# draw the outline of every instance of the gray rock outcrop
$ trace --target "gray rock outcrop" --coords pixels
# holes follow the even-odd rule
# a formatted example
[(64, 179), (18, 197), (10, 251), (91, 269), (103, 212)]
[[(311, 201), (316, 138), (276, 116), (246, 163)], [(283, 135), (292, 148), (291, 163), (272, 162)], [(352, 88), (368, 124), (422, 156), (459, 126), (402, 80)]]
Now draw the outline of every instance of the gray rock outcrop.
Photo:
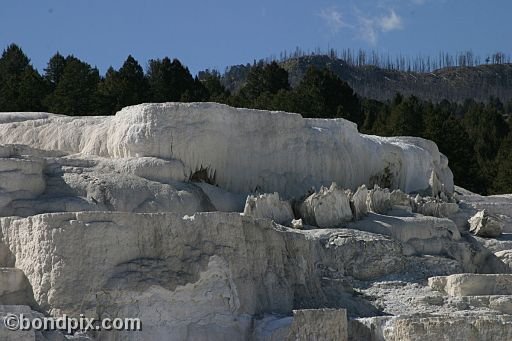
[(340, 189), (334, 182), (329, 188), (325, 187), (322, 187), (319, 192), (311, 194), (300, 206), (300, 213), (303, 221), (307, 224), (324, 228), (341, 227), (343, 223), (352, 220), (352, 212), (349, 199), (344, 190)]
[(293, 210), (290, 203), (280, 199), (278, 193), (274, 193), (272, 194), (252, 195), (248, 196), (246, 202), (243, 213), (244, 215), (259, 218), (267, 218), (284, 225), (289, 224), (294, 218)]
[(470, 228), (470, 232), (476, 235), (483, 237), (498, 237), (502, 233), (504, 224), (495, 216), (491, 215), (485, 210), (480, 211), (473, 216), (468, 221)]
[(316, 340), (320, 341), (335, 340), (344, 341), (348, 340), (348, 331), (346, 310), (342, 309), (335, 310), (333, 309), (322, 309), (312, 310), (294, 310), (293, 315), (293, 323), (291, 324), (287, 340), (294, 341), (303, 341)]

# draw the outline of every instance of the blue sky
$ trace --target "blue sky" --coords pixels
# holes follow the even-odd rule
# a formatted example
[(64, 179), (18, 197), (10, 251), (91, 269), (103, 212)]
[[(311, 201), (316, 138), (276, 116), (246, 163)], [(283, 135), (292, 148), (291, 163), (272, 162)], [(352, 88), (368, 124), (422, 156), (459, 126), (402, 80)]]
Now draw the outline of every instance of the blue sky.
[(144, 66), (150, 58), (177, 57), (194, 72), (207, 68), (216, 68), (222, 71), (228, 65), (245, 63), (299, 47), (305, 50), (334, 48), (375, 49), (382, 53), (409, 55), (436, 55), (440, 50), (452, 53), (469, 50), (483, 56), (498, 50), (512, 55), (512, 0), (361, 0), (357, 1), (345, 0), (332, 1), (276, 0), (247, 1), (243, 0), (198, 0), (175, 1), (153, 0), (4, 0), (0, 12), (0, 45), (2, 49), (12, 42), (19, 44), (32, 60), (33, 65), (42, 70), (51, 56), (58, 50), (64, 55), (72, 54), (99, 68), (103, 74), (110, 65), (118, 68), (130, 53)]

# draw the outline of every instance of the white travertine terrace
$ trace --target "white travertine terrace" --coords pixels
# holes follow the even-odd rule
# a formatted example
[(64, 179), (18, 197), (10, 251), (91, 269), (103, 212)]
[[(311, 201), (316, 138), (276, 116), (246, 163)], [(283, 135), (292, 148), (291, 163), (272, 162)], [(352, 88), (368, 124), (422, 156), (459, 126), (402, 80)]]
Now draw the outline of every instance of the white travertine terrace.
[(429, 181), (433, 170), (444, 186), (444, 190), (449, 193), (453, 192), (453, 181), (447, 158), (439, 152), (435, 144), (425, 139), (409, 137), (378, 137), (358, 133), (356, 125), (344, 119), (305, 119), (297, 114), (241, 109), (213, 103), (166, 103), (162, 104), (143, 104), (124, 108), (113, 117), (71, 117), (42, 113), (11, 113), (0, 118), (0, 143), (24, 144), (45, 150), (55, 150), (114, 158), (147, 156), (183, 162), (185, 176), (204, 168), (220, 187), (235, 192), (248, 192), (258, 189), (265, 192), (277, 192), (286, 197), (302, 195), (311, 187), (329, 186), (333, 182), (344, 188), (356, 189), (361, 184), (372, 185), (387, 176), (392, 188), (399, 188), (406, 192), (423, 191), (429, 188)]
[[(483, 197), (454, 186), (448, 161), (433, 142), (413, 137), (388, 138), (359, 134), (356, 125), (346, 120), (306, 119), (297, 114), (241, 109), (213, 103), (167, 103), (130, 106), (109, 117), (73, 117), (43, 113), (0, 113), (0, 318), (12, 313), (35, 317), (47, 316), (140, 317), (143, 331), (105, 331), (71, 335), (47, 331), (14, 332), (0, 328), (0, 339), (31, 340), (288, 340), (305, 339), (366, 340), (508, 340), (512, 338), (512, 279), (512, 195)], [(483, 210), (493, 219), (479, 225), (481, 230), (500, 224), (499, 233), (470, 233), (469, 220)]]

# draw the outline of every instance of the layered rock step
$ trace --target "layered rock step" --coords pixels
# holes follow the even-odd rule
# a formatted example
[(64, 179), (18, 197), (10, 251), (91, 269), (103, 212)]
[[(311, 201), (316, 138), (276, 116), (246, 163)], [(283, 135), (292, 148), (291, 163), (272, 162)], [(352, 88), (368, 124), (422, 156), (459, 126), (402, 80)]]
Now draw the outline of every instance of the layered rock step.
[(481, 341), (512, 340), (512, 315), (498, 315), (491, 313), (458, 312), (449, 314), (421, 314), (394, 316), (384, 316), (356, 319), (349, 322), (349, 341), (410, 341), (414, 340), (431, 341), (448, 340)]
[(505, 224), (498, 216), (490, 214), (486, 209), (480, 211), (468, 220), (470, 232), (478, 236), (490, 238), (497, 237), (501, 235)]
[(14, 268), (0, 268), (0, 305), (29, 305), (34, 307), (36, 305), (34, 300), (31, 286), (28, 280), (22, 270)]
[(255, 322), (255, 329), (252, 340), (259, 341), (327, 341), (331, 340), (342, 341), (348, 341), (348, 328), (347, 313), (345, 309), (304, 309), (300, 310), (293, 310), (293, 317), (266, 316), (265, 318)]
[[(140, 333), (120, 332), (115, 334), (118, 340), (160, 339), (195, 340), (208, 335), (215, 340), (245, 338), (251, 331), (252, 316), (268, 312), (287, 314), (296, 308), (350, 305), (354, 312), (369, 304), (351, 293), (343, 294), (348, 290), (341, 280), (345, 273), (363, 277), (371, 274), (358, 274), (350, 265), (366, 256), (378, 263), (389, 250), (371, 248), (361, 256), (357, 241), (370, 234), (354, 231), (352, 237), (343, 238), (345, 257), (333, 246), (326, 248), (323, 242), (337, 231), (323, 230), (321, 238), (312, 232), (289, 229), (265, 219), (258, 219), (234, 213), (201, 213), (183, 217), (177, 214), (140, 214), (113, 212), (46, 213), (27, 218), (12, 217), (0, 218), (2, 240), (16, 257), (16, 265), (24, 270), (33, 287), (35, 298), (41, 309), (53, 316), (85, 314), (89, 317), (101, 318), (106, 313), (117, 316), (142, 318), (143, 329)], [(396, 246), (394, 257), (401, 258), (399, 243), (377, 236), (385, 242)], [(382, 263), (380, 269), (391, 271)], [(340, 254), (340, 258), (332, 257), (336, 253)]]
[(8, 204), (15, 200), (32, 199), (43, 193), (45, 186), (45, 182), (43, 176), (44, 160), (36, 157), (10, 157), (7, 153), (9, 149), (0, 145), (0, 216)]
[(429, 278), (428, 282), (430, 287), (434, 290), (441, 291), (453, 296), (471, 296), (494, 295), (512, 295), (512, 274), (456, 274), (448, 276), (439, 276)]
[(504, 233), (512, 233), (512, 195), (507, 194), (488, 196), (483, 196), (465, 191), (464, 191), (457, 187), (457, 192), (463, 192), (456, 195), (462, 206), (472, 210), (473, 214), (484, 210), (489, 213), (489, 214), (498, 218)]
[[(438, 218), (424, 222), (406, 218), (400, 228), (403, 242), (381, 234), (350, 229), (330, 229), (298, 230), (278, 225), (270, 220), (233, 213), (212, 212), (183, 217), (177, 213), (141, 214), (122, 212), (80, 212), (43, 214), (26, 218), (14, 217), (0, 218), (1, 242), (15, 255), (15, 265), (24, 271), (33, 287), (35, 299), (44, 311), (56, 316), (66, 313), (75, 316), (81, 313), (100, 318), (105, 311), (127, 317), (140, 317), (145, 328), (141, 332), (144, 338), (151, 339), (163, 334), (173, 335), (174, 339), (191, 339), (215, 332), (217, 339), (236, 338), (249, 332), (252, 316), (269, 312), (285, 314), (299, 308), (335, 306), (350, 309), (351, 316), (371, 316), (379, 312), (371, 304), (354, 294), (345, 282), (348, 277), (365, 281), (403, 271), (405, 241), (422, 240), (428, 245), (431, 241), (445, 239), (454, 249), (457, 244), (462, 255), (472, 253), (467, 244), (455, 239), (456, 228), (450, 230), (443, 227), (445, 220)], [(419, 223), (415, 239), (404, 231), (413, 223)], [(120, 339), (129, 340), (136, 335), (119, 333)], [(467, 266), (480, 267), (477, 259), (487, 260), (479, 256)], [(206, 317), (211, 322), (203, 324)], [(161, 315), (154, 314), (156, 308)]]
[[(42, 320), (45, 316), (41, 313), (37, 311), (39, 308), (33, 297), (32, 288), (27, 278), (22, 270), (14, 268), (0, 268), (0, 340), (4, 341), (62, 341), (66, 340), (64, 334), (59, 330), (50, 330), (34, 329), (31, 322), (35, 319)], [(80, 338), (78, 337), (74, 340), (91, 340), (88, 338)]]
[(333, 340), (346, 341), (348, 338), (347, 317), (346, 310), (342, 309), (337, 310), (333, 309), (312, 309), (308, 310), (297, 310), (293, 312), (294, 314), (293, 322), (288, 335), (288, 340), (297, 340), (301, 341), (312, 340)]
[(462, 304), (478, 308), (486, 308), (508, 314), (512, 314), (512, 274), (454, 274), (456, 275), (431, 277), (428, 282), (430, 287), (434, 290), (440, 291), (453, 297), (452, 302), (456, 304)]

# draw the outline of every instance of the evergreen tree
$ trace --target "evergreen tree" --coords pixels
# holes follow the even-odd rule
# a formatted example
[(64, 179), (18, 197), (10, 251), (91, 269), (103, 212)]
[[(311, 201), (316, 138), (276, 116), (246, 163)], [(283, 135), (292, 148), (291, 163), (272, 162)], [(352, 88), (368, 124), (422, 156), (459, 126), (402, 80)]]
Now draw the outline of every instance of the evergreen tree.
[[(379, 120), (383, 112), (385, 107), (384, 103), (374, 100), (366, 99), (362, 101), (362, 106), (364, 121), (360, 128), (361, 132), (378, 134), (379, 129), (376, 127), (380, 124)], [(382, 126), (386, 126), (383, 123)]]
[(512, 115), (512, 99), (508, 101), (505, 109), (505, 113), (509, 115)]
[(475, 151), (478, 157), (481, 162), (486, 162), (495, 158), (502, 141), (508, 133), (508, 126), (503, 117), (492, 105), (475, 104), (470, 107), (464, 118), (465, 127), (470, 137), (475, 142)]
[(15, 44), (11, 44), (4, 50), (0, 59), (0, 76), (18, 75), (22, 74), (25, 69), (30, 66), (30, 60), (25, 54), (20, 47)]
[(208, 96), (208, 91), (204, 85), (199, 79), (197, 76), (194, 79), (192, 88), (188, 89), (185, 90), (182, 94), (180, 100), (182, 102), (191, 102), (198, 101), (200, 102), (208, 100), (209, 94)]
[[(451, 110), (448, 109), (446, 103), (441, 103), (435, 106), (430, 105), (425, 111), (424, 116), (424, 129), (423, 136), (428, 139), (435, 141), (441, 141), (446, 133), (443, 129), (444, 122), (452, 117)], [(464, 129), (463, 125), (461, 128)]]
[(18, 111), (45, 111), (46, 107), (43, 105), (44, 99), (50, 91), (47, 84), (38, 72), (33, 67), (28, 67), (22, 74), (18, 84), (18, 101), (16, 105)]
[(423, 129), (423, 107), (419, 100), (416, 97), (412, 96), (405, 99), (402, 99), (398, 97), (393, 101), (393, 107), (392, 107), (388, 124), (392, 135), (399, 136), (421, 136)]
[(98, 106), (98, 86), (100, 79), (98, 70), (72, 56), (71, 56), (66, 59), (66, 65), (54, 92), (48, 97), (47, 102), (49, 108), (51, 112), (72, 115), (91, 115), (99, 113)]
[(350, 86), (335, 75), (330, 71), (326, 69), (320, 70), (312, 67), (307, 70), (302, 81), (295, 90), (296, 102), (297, 111), (304, 114), (307, 117), (326, 117), (330, 118), (337, 117), (342, 117), (362, 125), (363, 118), (361, 111), (361, 107), (359, 99)]
[(119, 73), (112, 67), (109, 67), (106, 73), (104, 78), (100, 80), (98, 87), (98, 108), (101, 114), (108, 115), (112, 115), (116, 113), (119, 109), (120, 104), (119, 100), (122, 95), (121, 90)]
[(505, 114), (505, 106), (498, 97), (491, 96), (488, 101), (487, 104), (488, 107), (491, 107), (497, 111), (501, 114)]
[(275, 62), (265, 65), (259, 65), (252, 67), (248, 75), (245, 86), (241, 89), (240, 94), (242, 100), (249, 103), (255, 100), (260, 96), (265, 94), (266, 96), (275, 94), (282, 89), (287, 90), (290, 88), (288, 80), (288, 72), (281, 67)]
[(47, 82), (51, 85), (52, 90), (54, 90), (61, 78), (65, 68), (66, 64), (66, 59), (58, 52), (53, 56), (51, 57), (45, 69), (45, 73), (44, 77)]
[(402, 94), (397, 92), (394, 97), (392, 101), (392, 106), (397, 106), (401, 104), (403, 102), (404, 98)]
[(149, 60), (148, 79), (149, 83), (151, 100), (157, 102), (180, 101), (184, 95), (189, 100), (196, 100), (196, 88), (198, 84), (194, 79), (187, 68), (183, 66), (179, 60), (175, 59), (171, 62), (170, 58), (166, 57), (163, 59)]
[(493, 193), (512, 193), (512, 133), (509, 134), (503, 141), (497, 156), (497, 173), (494, 179), (493, 184)]
[(428, 138), (436, 143), (440, 151), (448, 157), (449, 161), (449, 166), (453, 173), (455, 182), (459, 185), (470, 190), (480, 192), (486, 189), (482, 186), (485, 180), (481, 177), (479, 166), (474, 151), (473, 143), (466, 132), (460, 119), (456, 118), (449, 109), (449, 103), (445, 102), (435, 106), (430, 105), (425, 114), (425, 128), (424, 137)]
[(48, 90), (42, 78), (39, 74), (30, 64), (30, 60), (17, 45), (11, 43), (4, 51), (0, 59), (0, 111), (39, 111), (44, 110), (43, 99), (47, 94)]
[(208, 95), (208, 101), (222, 103), (226, 103), (230, 95), (229, 91), (225, 88), (221, 81), (220, 75), (218, 71), (211, 71), (207, 70), (205, 71), (199, 72), (198, 79), (202, 84), (206, 90)]
[(136, 60), (130, 55), (123, 64), (118, 73), (119, 77), (120, 85), (122, 92), (119, 102), (124, 106), (140, 103), (147, 99), (148, 85), (142, 68)]
[(99, 86), (99, 93), (103, 101), (103, 111), (109, 114), (113, 114), (126, 106), (143, 103), (148, 100), (148, 93), (149, 87), (142, 68), (136, 60), (130, 55), (123, 64), (119, 71), (115, 71), (112, 67), (108, 69), (104, 79)]

